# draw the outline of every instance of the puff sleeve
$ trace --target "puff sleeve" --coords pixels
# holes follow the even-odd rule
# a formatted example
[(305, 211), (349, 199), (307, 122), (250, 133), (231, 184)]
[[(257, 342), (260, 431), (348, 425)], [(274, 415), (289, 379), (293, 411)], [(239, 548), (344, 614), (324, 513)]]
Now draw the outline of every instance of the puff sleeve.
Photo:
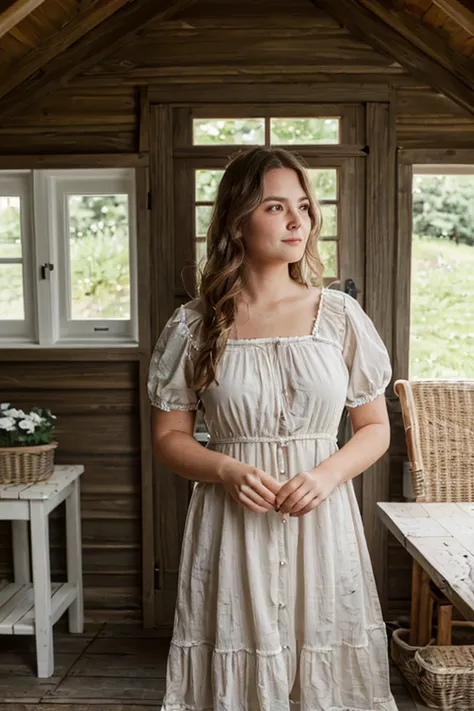
[(197, 322), (191, 312), (191, 317), (184, 306), (180, 306), (174, 313), (165, 326), (156, 343), (149, 366), (147, 388), (150, 401), (153, 406), (165, 411), (179, 410), (184, 411), (197, 410), (199, 403), (198, 394), (188, 386), (187, 377), (192, 366), (191, 355), (193, 348), (197, 348), (196, 336)]
[(356, 300), (349, 295), (345, 295), (344, 303), (345, 319), (345, 329), (343, 349), (343, 356), (349, 372), (349, 380), (346, 403), (347, 407), (355, 407), (372, 401), (379, 395), (384, 393), (387, 386), (390, 381), (392, 372), (388, 352), (382, 340), (373, 323)]

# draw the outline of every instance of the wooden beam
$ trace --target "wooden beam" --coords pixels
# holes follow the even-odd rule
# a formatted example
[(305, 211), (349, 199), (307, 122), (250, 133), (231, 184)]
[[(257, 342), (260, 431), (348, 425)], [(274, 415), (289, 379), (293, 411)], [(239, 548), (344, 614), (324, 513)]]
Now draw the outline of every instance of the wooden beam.
[(450, 72), (470, 88), (474, 90), (474, 60), (453, 48), (432, 28), (414, 18), (405, 11), (394, 8), (391, 0), (356, 0), (364, 7), (407, 40), (415, 47)]
[[(366, 140), (370, 149), (366, 161), (366, 251), (365, 310), (374, 322), (392, 359), (393, 352), (394, 297), (395, 219), (396, 145), (395, 108), (393, 101), (389, 103), (368, 103), (366, 109)], [(383, 610), (386, 616), (388, 603), (387, 536), (377, 514), (377, 502), (390, 500), (390, 459), (387, 453), (363, 474), (362, 513), (366, 537)]]
[(43, 3), (46, 0), (17, 0), (1, 13), (0, 11), (0, 38), (7, 34), (12, 29)]
[(423, 52), (385, 22), (355, 0), (311, 0), (317, 7), (324, 10), (352, 33), (383, 54), (391, 57), (407, 69), (417, 78), (433, 87), (450, 98), (474, 115), (474, 91), (450, 71)]
[(104, 21), (126, 4), (130, 0), (96, 0), (85, 11), (79, 14), (62, 27), (54, 36), (48, 38), (15, 63), (14, 70), (0, 82), (0, 98), (7, 94), (73, 44), (82, 38), (85, 34)]
[[(26, 109), (39, 98), (59, 87), (64, 87), (74, 77), (100, 61), (105, 57), (115, 52), (132, 39), (145, 26), (152, 20), (165, 20), (192, 4), (196, 0), (137, 0), (133, 2), (121, 0), (108, 0), (97, 4), (89, 22), (87, 15), (73, 25), (67, 33), (66, 29), (74, 23), (65, 26), (64, 30), (39, 48), (30, 59), (26, 59), (16, 70), (13, 77), (0, 84), (0, 96), (4, 97), (0, 102), (0, 123), (13, 113)], [(68, 46), (70, 51), (63, 52)], [(109, 11), (113, 5), (113, 14)], [(117, 11), (117, 7), (122, 5), (121, 9)]]
[(451, 19), (459, 24), (464, 30), (473, 35), (474, 35), (474, 7), (471, 3), (472, 10), (465, 3), (458, 0), (433, 0), (434, 4), (442, 10)]

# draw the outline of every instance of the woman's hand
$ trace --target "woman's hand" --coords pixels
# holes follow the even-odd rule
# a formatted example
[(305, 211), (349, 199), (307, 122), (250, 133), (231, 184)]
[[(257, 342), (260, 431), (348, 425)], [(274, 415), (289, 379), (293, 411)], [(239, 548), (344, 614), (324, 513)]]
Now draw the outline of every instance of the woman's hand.
[(275, 508), (276, 494), (279, 492), (281, 485), (272, 477), (259, 468), (246, 465), (240, 462), (233, 460), (224, 467), (222, 471), (221, 478), (222, 484), (225, 490), (238, 502), (247, 509), (257, 513), (265, 513), (270, 510)]
[(276, 497), (276, 510), (291, 516), (302, 516), (316, 508), (321, 502), (325, 500), (340, 483), (339, 477), (332, 472), (324, 471), (323, 467), (318, 467), (313, 470), (301, 473), (297, 475), (283, 485)]

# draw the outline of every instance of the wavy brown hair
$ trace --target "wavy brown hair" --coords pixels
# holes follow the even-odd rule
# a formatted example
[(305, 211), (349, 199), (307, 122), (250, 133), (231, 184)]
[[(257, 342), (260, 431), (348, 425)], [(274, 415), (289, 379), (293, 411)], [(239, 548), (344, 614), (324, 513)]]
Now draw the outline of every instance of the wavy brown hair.
[(275, 169), (288, 168), (295, 171), (310, 204), (309, 213), (311, 221), (311, 228), (304, 255), (300, 261), (289, 264), (289, 277), (300, 283), (322, 285), (323, 266), (318, 251), (317, 242), (322, 226), (322, 216), (302, 160), (283, 148), (268, 149), (259, 147), (240, 153), (230, 161), (220, 183), (207, 236), (208, 258), (203, 270), (200, 289), (203, 316), (201, 346), (195, 357), (191, 386), (197, 391), (205, 390), (216, 378), (218, 365), (222, 357), (236, 314), (238, 298), (246, 284), (246, 257), (243, 234), (251, 214), (263, 200), (264, 178), (267, 172)]

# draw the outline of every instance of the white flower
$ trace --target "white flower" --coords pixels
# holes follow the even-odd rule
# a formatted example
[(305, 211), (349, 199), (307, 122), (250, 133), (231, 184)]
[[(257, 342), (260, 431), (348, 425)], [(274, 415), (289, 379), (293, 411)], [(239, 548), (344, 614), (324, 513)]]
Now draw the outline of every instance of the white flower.
[(13, 418), (9, 417), (1, 417), (0, 420), (0, 428), (5, 430), (7, 431), (11, 431), (15, 429), (16, 425), (15, 421)]
[(10, 406), (10, 404), (8, 403), (1, 403), (0, 406), (0, 410), (5, 410), (9, 408)]
[(27, 416), (26, 415), (23, 410), (20, 410), (13, 408), (4, 411), (4, 415), (10, 417), (24, 418)]
[(44, 418), (38, 415), (38, 413), (31, 411), (27, 417), (27, 419), (28, 419), (38, 424), (40, 424), (44, 422)]
[(33, 421), (26, 419), (19, 421), (19, 427), (24, 430), (27, 430), (29, 434), (35, 433), (34, 432), (36, 428), (36, 424)]

